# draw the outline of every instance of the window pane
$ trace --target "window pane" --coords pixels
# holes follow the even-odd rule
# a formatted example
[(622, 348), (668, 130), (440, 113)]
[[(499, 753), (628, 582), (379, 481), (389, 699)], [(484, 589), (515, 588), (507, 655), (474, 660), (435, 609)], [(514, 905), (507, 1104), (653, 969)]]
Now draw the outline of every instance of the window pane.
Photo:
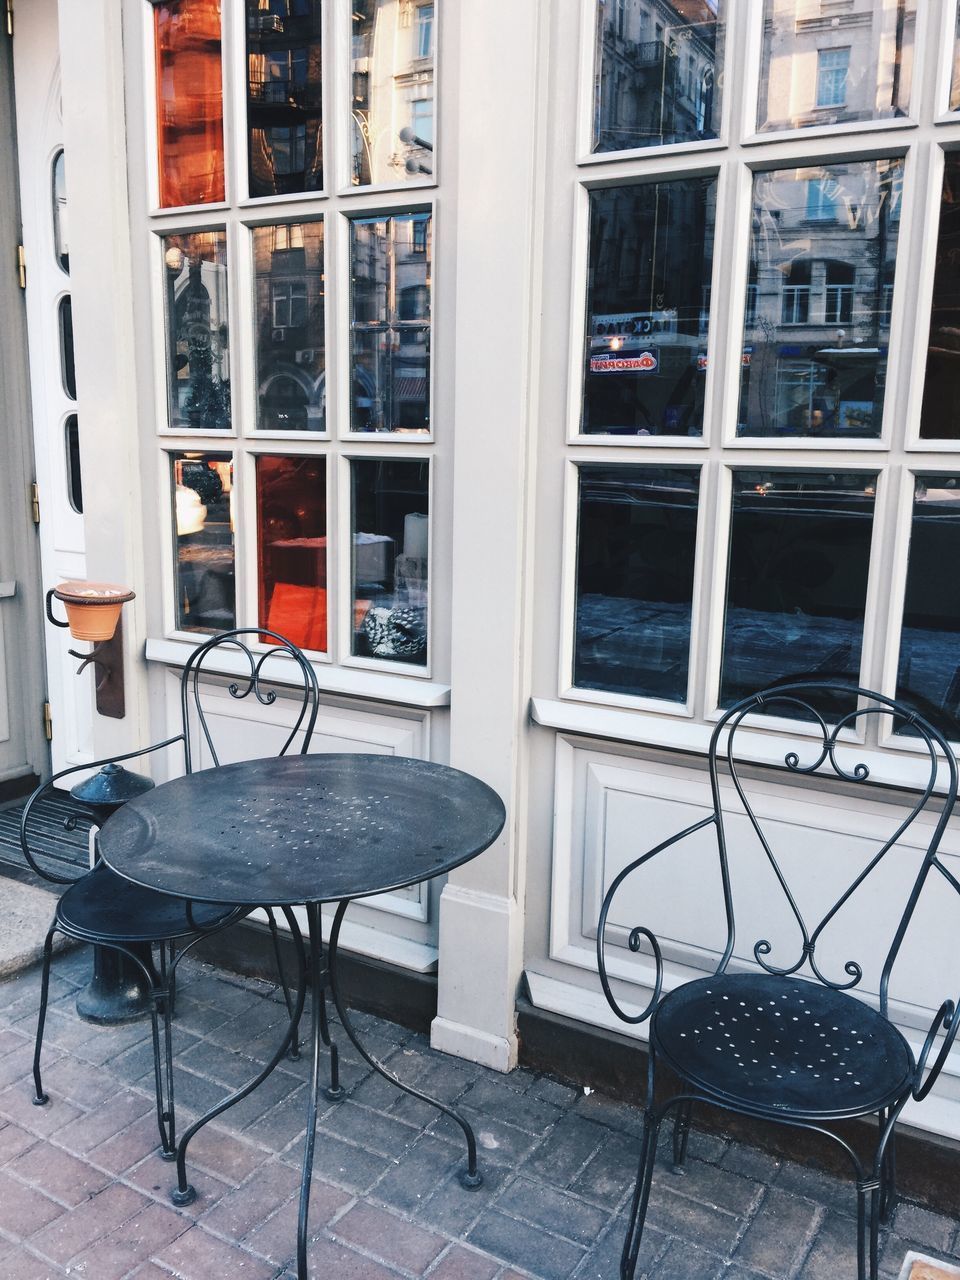
[(248, 83), (248, 134), (250, 195), (255, 197), (320, 190), (323, 186), (322, 115), (321, 0), (246, 0)]
[(58, 307), (58, 323), (60, 343), (61, 375), (63, 389), (68, 398), (76, 401), (76, 382), (73, 327), (72, 322), (72, 301), (70, 295), (65, 295), (60, 300)]
[(226, 245), (226, 232), (221, 230), (164, 237), (165, 319), (169, 424), (172, 428), (229, 429), (231, 420)]
[(352, 478), (353, 580), (353, 654), (425, 666), (427, 660), (428, 514), (428, 463), (412, 460), (356, 460), (351, 463)]
[(54, 245), (57, 262), (65, 272), (69, 272), (69, 241), (65, 181), (65, 170), (64, 153), (61, 149), (56, 155), (53, 165), (53, 213)]
[(716, 178), (694, 178), (668, 182), (636, 184), (590, 192), (590, 234), (582, 432), (646, 436), (703, 434), (703, 403), (716, 194)]
[(877, 438), (881, 432), (889, 336), (890, 308), (898, 239), (903, 163), (900, 159), (842, 163), (810, 169), (779, 170), (755, 175), (747, 305), (745, 319), (738, 435), (754, 437), (810, 437)]
[(823, 5), (806, 0), (764, 0), (764, 38), (757, 129), (767, 131), (839, 124), (906, 115), (910, 101), (917, 0), (877, 0), (857, 6), (857, 13), (848, 12), (854, 5)]
[(351, 429), (358, 432), (428, 432), (430, 421), (431, 217), (426, 212), (385, 218), (353, 219), (351, 223)]
[(72, 414), (67, 417), (64, 426), (66, 461), (67, 495), (71, 508), (80, 515), (83, 511), (82, 488), (78, 419), (77, 414)]
[(182, 630), (213, 631), (232, 628), (236, 625), (232, 477), (232, 454), (181, 453), (171, 455), (171, 470), (176, 552), (176, 627)]
[(632, 0), (597, 0), (593, 152), (608, 152), (718, 137), (720, 121), (725, 7), (723, 0), (674, 0), (674, 4), (663, 0), (649, 7)]
[(854, 680), (859, 676), (865, 603), (877, 473), (809, 471), (734, 472), (730, 545), (720, 695), (724, 707), (781, 679), (808, 676)]
[(167, 0), (155, 6), (155, 29), (160, 205), (165, 207), (222, 201), (225, 197), (221, 60), (221, 0)]
[(585, 465), (579, 467), (579, 493), (574, 686), (681, 702), (686, 700), (700, 469)]
[(946, 726), (951, 739), (960, 737), (960, 592), (956, 574), (943, 569), (960, 561), (960, 473), (916, 476), (897, 687), (897, 694), (915, 702), (933, 716), (935, 722)]
[(253, 231), (256, 317), (257, 405), (257, 428), (263, 430), (325, 430), (326, 387), (325, 370), (325, 294), (323, 222), (257, 227)]
[(956, 22), (956, 33), (954, 39), (953, 71), (952, 75), (949, 106), (950, 111), (960, 110), (960, 7), (958, 7)]
[(354, 186), (399, 184), (433, 174), (434, 107), (436, 4), (430, 3), (383, 4), (380, 0), (352, 0), (352, 134), (351, 181)]
[(960, 388), (960, 154), (950, 152), (946, 155), (943, 181), (928, 349), (920, 428), (922, 439), (960, 439), (960, 424), (956, 410), (956, 403)]
[(259, 622), (305, 649), (327, 651), (327, 566), (325, 458), (259, 456), (256, 461), (259, 565)]

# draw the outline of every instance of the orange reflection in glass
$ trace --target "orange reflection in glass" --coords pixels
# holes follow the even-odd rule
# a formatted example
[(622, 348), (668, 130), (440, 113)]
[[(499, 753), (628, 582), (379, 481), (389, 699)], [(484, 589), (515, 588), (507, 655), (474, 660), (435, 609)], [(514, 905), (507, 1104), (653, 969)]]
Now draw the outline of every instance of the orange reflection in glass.
[(327, 564), (325, 459), (316, 457), (287, 457), (262, 455), (257, 460), (259, 622), (305, 649), (327, 652)]
[(155, 27), (160, 205), (165, 207), (216, 202), (225, 199), (221, 51), (221, 0), (168, 0), (155, 8)]

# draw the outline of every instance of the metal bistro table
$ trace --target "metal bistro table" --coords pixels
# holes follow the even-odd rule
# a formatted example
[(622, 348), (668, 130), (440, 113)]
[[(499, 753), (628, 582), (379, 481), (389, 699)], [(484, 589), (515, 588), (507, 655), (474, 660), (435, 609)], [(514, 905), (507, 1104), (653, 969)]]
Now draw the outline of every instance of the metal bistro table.
[[(186, 1177), (186, 1151), (191, 1138), (203, 1125), (246, 1096), (270, 1074), (287, 1050), (305, 1000), (306, 970), (303, 943), (291, 907), (305, 905), (308, 920), (312, 1001), (312, 1065), (300, 1200), (297, 1250), (298, 1280), (307, 1280), (307, 1221), (315, 1139), (321, 1033), (328, 1044), (323, 999), (321, 903), (338, 903), (329, 938), (327, 964), (331, 994), (346, 1034), (366, 1061), (392, 1083), (456, 1120), (466, 1137), (469, 1162), (460, 1179), (467, 1188), (481, 1185), (474, 1134), (468, 1122), (452, 1109), (402, 1082), (364, 1049), (349, 1019), (338, 984), (338, 939), (349, 901), (404, 887), (441, 875), (477, 856), (497, 838), (506, 819), (503, 803), (493, 790), (472, 776), (445, 766), (410, 758), (361, 754), (319, 754), (248, 761), (194, 773), (165, 784), (128, 803), (105, 823), (98, 838), (101, 856), (113, 870), (137, 884), (199, 902), (284, 908), (293, 933), (301, 972), (295, 1018), (272, 1060), (255, 1079), (211, 1110), (184, 1133), (177, 1151), (178, 1188), (171, 1194), (175, 1204), (189, 1204), (196, 1196)], [(332, 1052), (330, 1096), (340, 1096), (334, 1048)]]

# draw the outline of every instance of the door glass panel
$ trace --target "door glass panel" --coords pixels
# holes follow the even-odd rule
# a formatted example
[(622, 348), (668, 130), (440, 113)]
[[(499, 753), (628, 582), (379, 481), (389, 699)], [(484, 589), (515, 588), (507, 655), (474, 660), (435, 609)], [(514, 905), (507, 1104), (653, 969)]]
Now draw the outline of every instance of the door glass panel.
[(69, 399), (76, 400), (76, 383), (73, 328), (72, 319), (72, 300), (69, 294), (60, 299), (58, 307), (58, 324), (60, 344), (61, 374), (63, 390)]
[(259, 622), (303, 648), (323, 652), (327, 651), (327, 554), (325, 458), (261, 456), (256, 461), (257, 482)]
[(767, 131), (846, 124), (851, 122), (902, 116), (909, 111), (916, 19), (916, 0), (879, 0), (857, 5), (841, 3), (817, 3), (810, 0), (765, 0), (763, 48), (757, 129)]
[(248, 145), (250, 195), (256, 197), (287, 193), (317, 191), (323, 188), (321, 0), (246, 0), (248, 85)]
[(66, 461), (67, 496), (72, 509), (79, 514), (83, 513), (82, 485), (78, 422), (77, 414), (71, 414), (65, 419), (64, 429)]
[(903, 161), (884, 159), (756, 174), (744, 329), (738, 435), (751, 437), (876, 438), (881, 434), (892, 294), (899, 231)]
[(53, 161), (52, 182), (54, 244), (56, 259), (63, 271), (69, 273), (69, 240), (65, 183), (65, 171), (64, 152), (60, 150)]
[(435, 43), (437, 4), (407, 0), (403, 3), (382, 4), (380, 0), (352, 0), (351, 126), (352, 130), (351, 183), (356, 186), (395, 185), (432, 176), (434, 171)]
[(809, 676), (857, 681), (859, 674), (876, 483), (876, 472), (778, 471), (736, 470), (734, 476), (720, 696), (723, 707), (782, 679)]
[(700, 469), (591, 465), (579, 467), (579, 491), (574, 678), (575, 687), (682, 702), (686, 701)]
[(236, 624), (234, 555), (233, 472), (232, 454), (180, 453), (171, 455), (171, 480), (175, 549), (176, 627), (181, 630), (212, 631), (233, 628)]
[(229, 429), (231, 420), (226, 242), (226, 232), (219, 230), (164, 237), (165, 323), (169, 425), (173, 428)]
[(351, 432), (428, 432), (430, 425), (431, 239), (431, 216), (425, 212), (382, 218), (351, 219)]
[(364, 459), (351, 462), (353, 555), (352, 560), (353, 602), (353, 654), (389, 661), (425, 665), (427, 661), (428, 617), (429, 463), (415, 460)]
[(911, 700), (931, 715), (935, 723), (946, 728), (949, 738), (960, 739), (960, 594), (955, 573), (944, 571), (944, 567), (960, 563), (960, 473), (916, 476), (896, 695)]
[(725, 6), (722, 0), (676, 0), (647, 5), (631, 0), (597, 0), (593, 152), (605, 152), (716, 138), (720, 126)]
[(948, 153), (945, 158), (929, 337), (920, 428), (920, 438), (955, 440), (960, 438), (960, 424), (956, 410), (957, 399), (960, 394), (960, 154)]
[(158, 162), (161, 208), (215, 202), (225, 199), (221, 51), (221, 0), (163, 0), (154, 8), (156, 65)]
[(324, 233), (322, 221), (253, 228), (256, 320), (257, 426), (259, 430), (326, 430)]
[(702, 434), (717, 179), (708, 176), (658, 183), (646, 183), (595, 190), (590, 193), (590, 231), (582, 432), (645, 436)]

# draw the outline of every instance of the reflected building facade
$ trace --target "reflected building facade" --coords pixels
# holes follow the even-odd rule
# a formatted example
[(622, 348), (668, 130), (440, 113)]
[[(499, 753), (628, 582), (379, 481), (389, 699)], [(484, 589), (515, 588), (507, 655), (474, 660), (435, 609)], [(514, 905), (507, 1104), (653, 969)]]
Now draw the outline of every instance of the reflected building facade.
[(320, 190), (323, 186), (321, 0), (247, 0), (248, 117), (249, 177), (251, 197)]

